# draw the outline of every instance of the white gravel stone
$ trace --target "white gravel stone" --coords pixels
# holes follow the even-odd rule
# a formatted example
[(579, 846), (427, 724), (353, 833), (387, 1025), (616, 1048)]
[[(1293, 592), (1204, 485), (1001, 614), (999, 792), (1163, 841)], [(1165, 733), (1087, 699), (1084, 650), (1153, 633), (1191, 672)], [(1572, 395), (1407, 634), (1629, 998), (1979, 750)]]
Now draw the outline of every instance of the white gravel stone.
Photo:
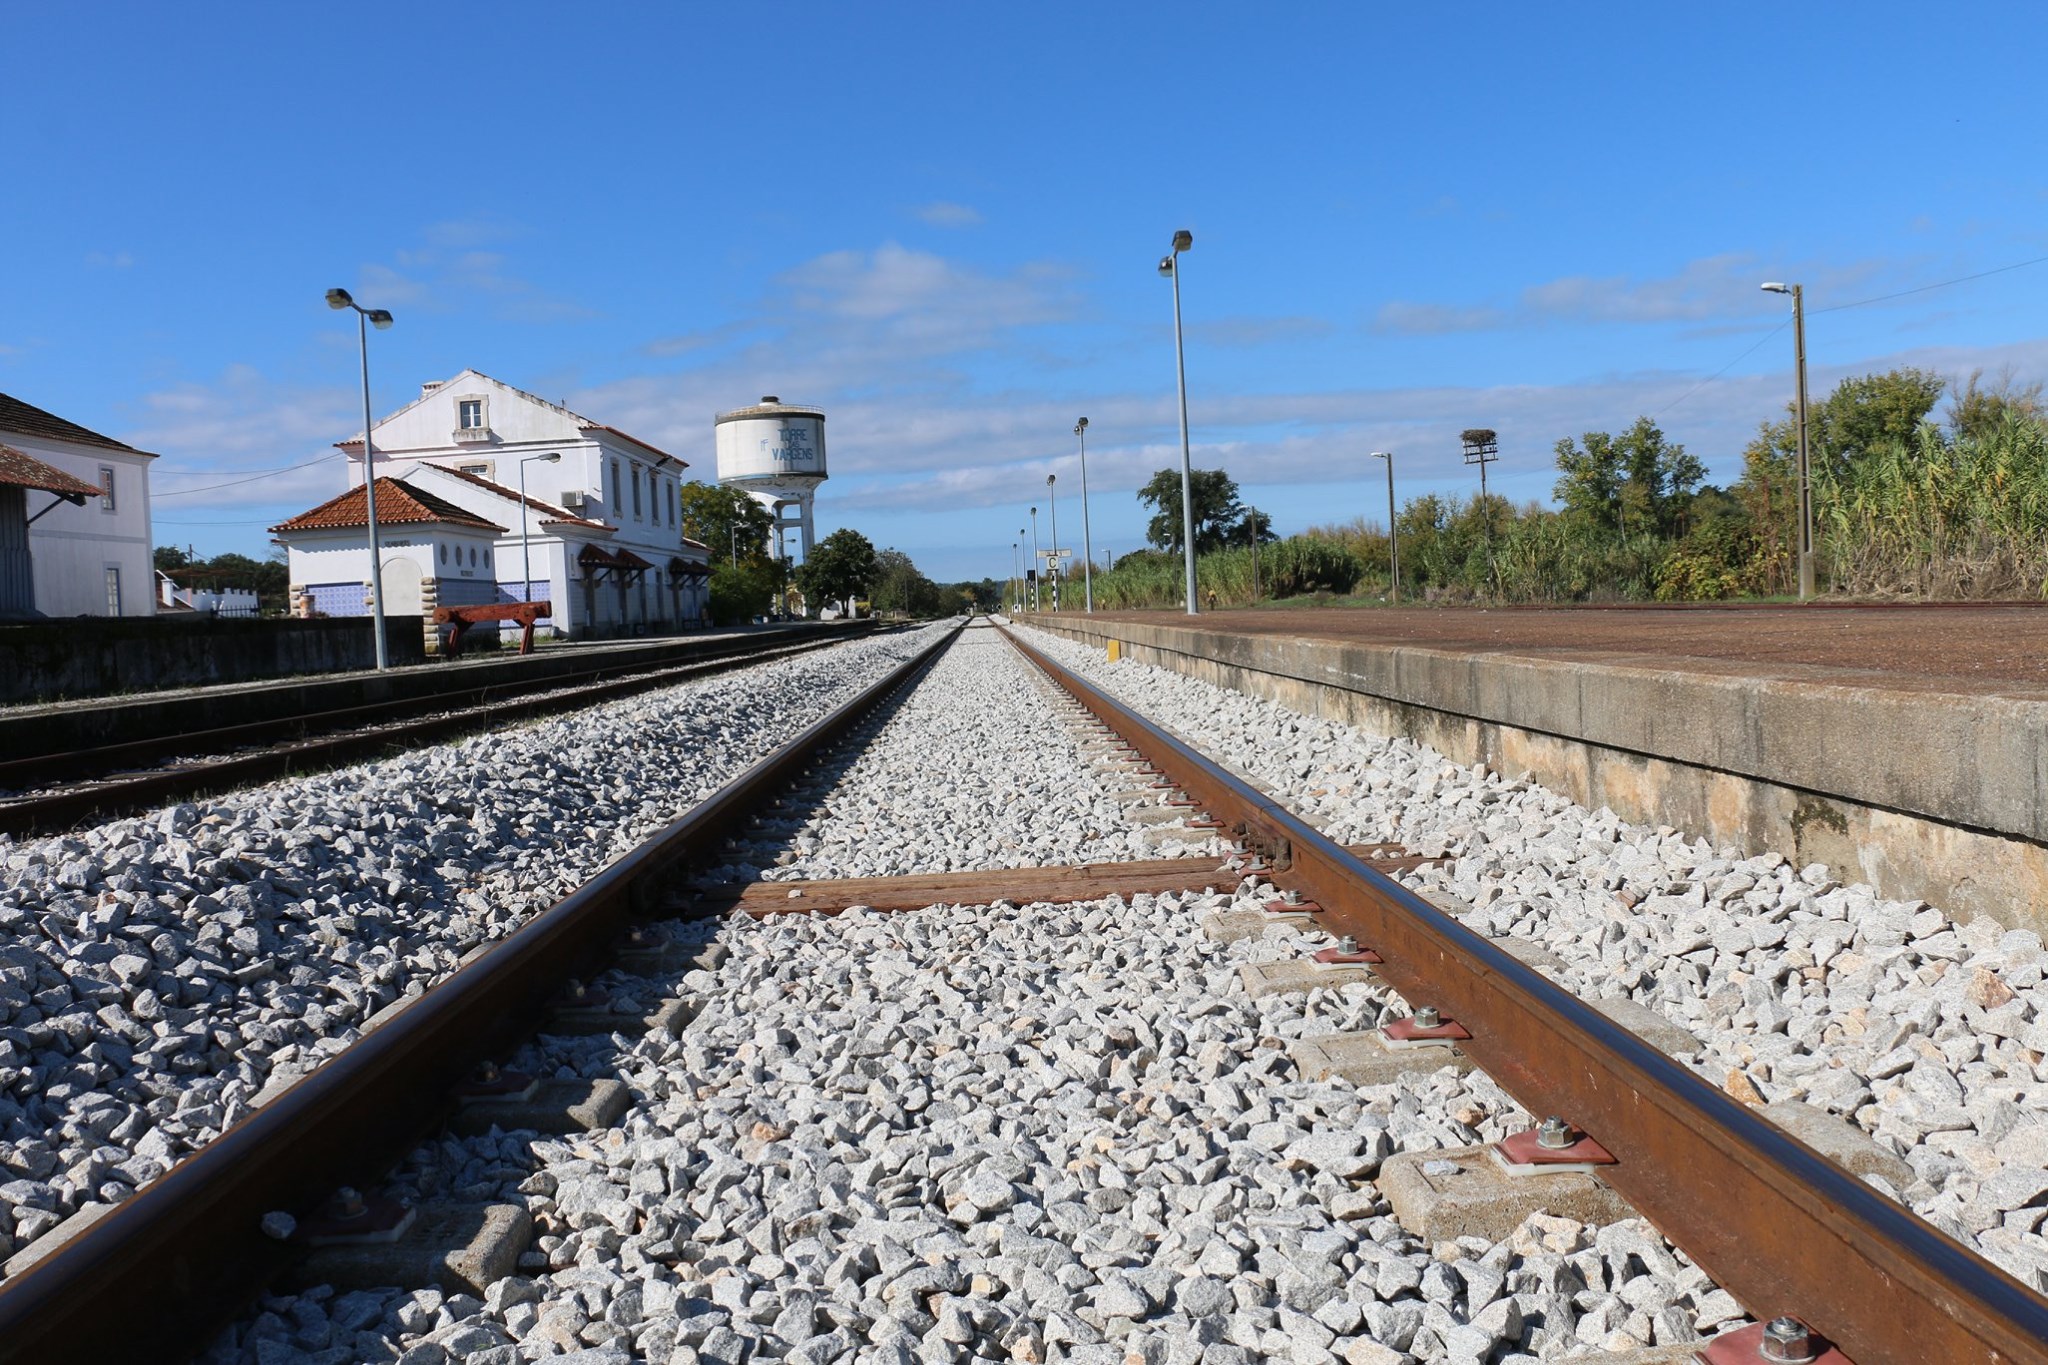
[(869, 639), (371, 763), (237, 792), (51, 838), (0, 841), (0, 1257), (13, 1253), (90, 1201), (118, 1202), (247, 1112), (259, 1091), (310, 1069), (346, 1045), (374, 1012), (446, 975), (465, 952), (505, 934), (919, 646), (918, 634)]

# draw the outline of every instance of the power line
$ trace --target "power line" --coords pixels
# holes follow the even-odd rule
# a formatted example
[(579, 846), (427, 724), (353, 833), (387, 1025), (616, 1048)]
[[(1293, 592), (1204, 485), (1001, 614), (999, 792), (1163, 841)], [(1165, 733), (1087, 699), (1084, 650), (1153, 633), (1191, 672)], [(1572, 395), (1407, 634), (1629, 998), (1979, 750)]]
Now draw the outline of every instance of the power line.
[(292, 472), (328, 462), (332, 456), (323, 456), (304, 463), (257, 472), (246, 477), (215, 484), (152, 494), (152, 499), (179, 497), (213, 491), (259, 481), (284, 473)]
[(1658, 418), (1718, 379), (1784, 329), (1790, 319), (1785, 319), (1761, 336), (1742, 352), (1714, 373), (1698, 383), (1651, 416)]
[(1811, 315), (1840, 311), (1888, 301), (1980, 279), (2048, 262), (2048, 255), (2027, 260), (1956, 278), (1870, 298), (1808, 310)]
[[(1976, 273), (1879, 296), (1807, 310), (1810, 315), (1835, 312), (1876, 304), (1948, 287), (2048, 262), (2048, 256), (2042, 256)], [(1783, 329), (1790, 320), (1786, 319), (1760, 337), (1734, 359), (1655, 413), (1652, 417), (1660, 417), (1724, 375)]]

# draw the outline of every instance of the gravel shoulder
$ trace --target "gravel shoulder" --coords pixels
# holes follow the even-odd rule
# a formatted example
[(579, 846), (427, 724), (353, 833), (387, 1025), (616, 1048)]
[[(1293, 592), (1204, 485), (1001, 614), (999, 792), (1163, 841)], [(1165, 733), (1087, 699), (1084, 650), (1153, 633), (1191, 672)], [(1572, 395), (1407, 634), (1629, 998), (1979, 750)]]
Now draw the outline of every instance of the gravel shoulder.
[(1424, 745), (1367, 734), (1143, 664), (1105, 662), (1097, 652), (1033, 631), (1033, 642), (1197, 745), (1246, 769), (1340, 842), (1390, 840), (1455, 860), (1403, 878), (1455, 908), (1481, 933), (1538, 941), (1566, 964), (1553, 977), (1585, 999), (1625, 996), (1658, 1011), (1700, 1040), (1691, 1062), (1706, 1079), (1753, 1105), (1795, 1099), (1852, 1122), (1912, 1168), (1904, 1189), (1876, 1177), (1872, 1182), (2034, 1287), (2048, 1289), (2048, 1063), (2048, 996), (2042, 940), (1983, 919), (1960, 925), (1933, 905), (1885, 900), (1866, 885), (1837, 885), (1819, 864), (1800, 870), (1775, 855), (1746, 858), (1671, 829), (1636, 826), (1519, 779), (1453, 763)]
[(466, 952), (504, 935), (919, 646), (916, 635), (869, 640), (293, 781), (275, 783), (50, 838), (0, 842), (0, 1256), (12, 1255), (88, 1204), (119, 1202), (244, 1114), (266, 1086), (289, 1080), (346, 1046), (373, 1013), (447, 975)]

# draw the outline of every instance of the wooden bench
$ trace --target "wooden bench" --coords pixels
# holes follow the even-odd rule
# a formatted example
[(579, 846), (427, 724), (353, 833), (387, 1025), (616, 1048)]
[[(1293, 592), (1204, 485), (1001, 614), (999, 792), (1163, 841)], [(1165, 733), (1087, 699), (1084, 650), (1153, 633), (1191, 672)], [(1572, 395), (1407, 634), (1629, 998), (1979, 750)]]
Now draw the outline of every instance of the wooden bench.
[(433, 621), (437, 626), (450, 625), (452, 629), (447, 640), (447, 652), (450, 657), (459, 656), (464, 636), (472, 626), (485, 621), (512, 621), (522, 627), (520, 654), (525, 655), (532, 653), (534, 627), (539, 620), (551, 615), (551, 602), (540, 601), (434, 608)]

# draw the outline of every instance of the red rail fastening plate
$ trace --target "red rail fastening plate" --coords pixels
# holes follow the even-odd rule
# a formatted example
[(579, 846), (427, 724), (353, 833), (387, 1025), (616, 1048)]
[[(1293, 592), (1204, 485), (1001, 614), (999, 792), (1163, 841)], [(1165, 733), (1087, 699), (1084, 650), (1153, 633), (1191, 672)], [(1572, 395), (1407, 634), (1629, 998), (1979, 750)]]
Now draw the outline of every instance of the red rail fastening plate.
[[(1769, 1358), (1762, 1355), (1760, 1349), (1767, 1323), (1754, 1323), (1722, 1334), (1698, 1346), (1696, 1359), (1707, 1365), (1754, 1365)], [(1813, 1349), (1812, 1365), (1853, 1365), (1852, 1361), (1817, 1332), (1809, 1330), (1810, 1345)]]
[(1548, 1148), (1541, 1146), (1536, 1129), (1527, 1129), (1512, 1135), (1494, 1144), (1494, 1150), (1508, 1163), (1521, 1166), (1570, 1165), (1618, 1165), (1618, 1159), (1590, 1137), (1581, 1134), (1575, 1142), (1565, 1148)]
[(1389, 1023), (1382, 1028), (1382, 1035), (1389, 1040), (1400, 1042), (1439, 1041), (1455, 1041), (1468, 1040), (1473, 1036), (1463, 1025), (1452, 1019), (1444, 1018), (1435, 1026), (1426, 1028), (1418, 1024), (1413, 1017), (1409, 1016)]
[(1319, 913), (1321, 908), (1318, 903), (1308, 900), (1291, 903), (1284, 900), (1276, 899), (1265, 902), (1264, 907), (1265, 914), (1279, 916), (1304, 916)]
[(1319, 964), (1332, 965), (1367, 964), (1377, 964), (1383, 961), (1381, 955), (1369, 948), (1363, 948), (1355, 952), (1347, 953), (1335, 947), (1321, 949), (1315, 953), (1312, 960)]

